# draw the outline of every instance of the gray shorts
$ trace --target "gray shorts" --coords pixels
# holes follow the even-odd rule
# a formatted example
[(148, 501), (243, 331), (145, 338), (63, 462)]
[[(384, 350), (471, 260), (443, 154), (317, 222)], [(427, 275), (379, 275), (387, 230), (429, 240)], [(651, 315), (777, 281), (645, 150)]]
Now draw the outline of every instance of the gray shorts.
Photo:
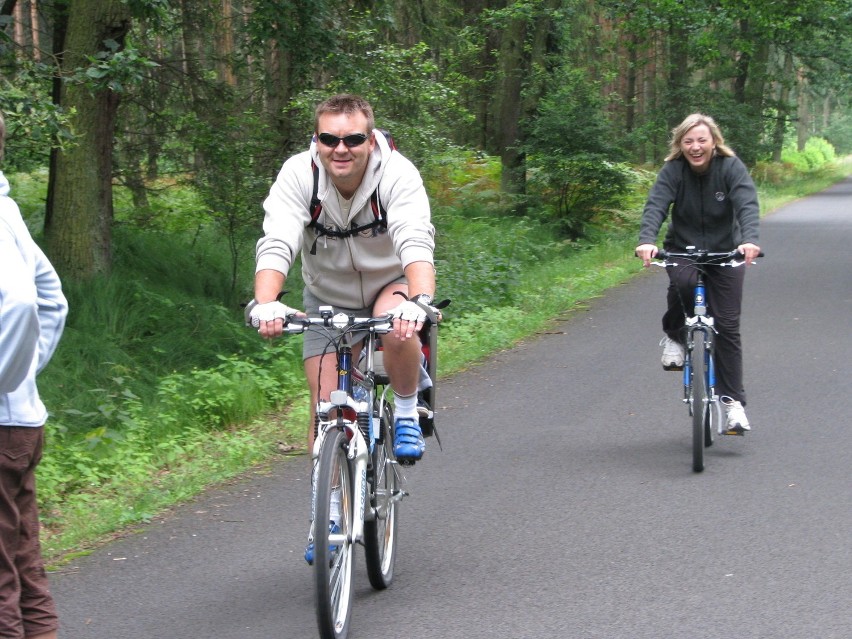
[[(334, 352), (326, 336), (321, 331), (306, 331), (304, 335), (303, 350), (303, 359), (321, 355), (325, 353)], [(320, 306), (329, 304), (319, 299), (305, 288), (303, 292), (303, 301), (304, 311), (309, 315), (318, 314)], [(372, 317), (372, 307), (352, 309), (332, 305), (335, 313), (340, 312), (354, 315), (358, 317)], [(362, 341), (367, 335), (366, 331), (353, 333), (353, 344)], [(405, 282), (405, 278), (401, 278), (395, 282)]]
[[(303, 360), (312, 357), (334, 352), (327, 337), (321, 331), (305, 331), (304, 335), (303, 350)], [(305, 288), (303, 294), (304, 311), (309, 315), (318, 314), (320, 305), (327, 305), (312, 294)], [(420, 367), (420, 379), (418, 385), (418, 392), (431, 387), (433, 383), (425, 366), (425, 354)], [(333, 306), (335, 312), (342, 312), (359, 317), (372, 317), (372, 307), (357, 309), (351, 309), (337, 306)], [(361, 341), (367, 336), (367, 331), (353, 333), (352, 343), (357, 343)], [(395, 282), (405, 282), (405, 278), (401, 278)]]

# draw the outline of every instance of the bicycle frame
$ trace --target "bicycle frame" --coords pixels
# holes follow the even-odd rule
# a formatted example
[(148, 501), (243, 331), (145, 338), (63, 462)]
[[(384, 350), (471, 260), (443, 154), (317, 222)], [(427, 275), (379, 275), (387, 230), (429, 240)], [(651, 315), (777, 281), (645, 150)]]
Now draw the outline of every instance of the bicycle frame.
[[(362, 543), (364, 536), (364, 522), (376, 518), (376, 510), (368, 507), (367, 473), (372, 449), (380, 434), (376, 431), (372, 409), (375, 397), (376, 384), (373, 369), (377, 334), (390, 330), (390, 321), (384, 325), (371, 325), (364, 341), (365, 364), (363, 373), (353, 365), (351, 332), (347, 331), (341, 335), (341, 343), (337, 348), (338, 388), (329, 394), (329, 400), (317, 402), (314, 444), (312, 454), (315, 473), (321, 449), (327, 433), (332, 429), (342, 429), (346, 434), (348, 441), (347, 459), (352, 466), (355, 483), (353, 512), (355, 516), (351, 533), (351, 543)], [(340, 329), (347, 323), (351, 324), (353, 319), (347, 316), (333, 316), (331, 307), (321, 307), (319, 312)], [(316, 517), (316, 493), (312, 490), (310, 542), (314, 540)], [(360, 401), (353, 396), (356, 385), (366, 390), (366, 397)], [(330, 535), (330, 541), (343, 542), (344, 538), (336, 539)], [(395, 500), (402, 500), (402, 494), (393, 496)], [(383, 401), (388, 391), (386, 387), (382, 394)], [(384, 408), (384, 401), (379, 404), (381, 412)]]
[(700, 333), (704, 342), (703, 356), (705, 361), (704, 372), (706, 392), (710, 402), (717, 402), (719, 398), (715, 392), (716, 379), (714, 357), (714, 337), (716, 333), (714, 317), (707, 315), (706, 294), (706, 288), (703, 271), (699, 268), (697, 272), (697, 279), (693, 292), (693, 314), (685, 317), (685, 351), (683, 375), (684, 396), (683, 401), (688, 404), (689, 414), (693, 415), (695, 408), (692, 393), (692, 358), (695, 345), (695, 334)]

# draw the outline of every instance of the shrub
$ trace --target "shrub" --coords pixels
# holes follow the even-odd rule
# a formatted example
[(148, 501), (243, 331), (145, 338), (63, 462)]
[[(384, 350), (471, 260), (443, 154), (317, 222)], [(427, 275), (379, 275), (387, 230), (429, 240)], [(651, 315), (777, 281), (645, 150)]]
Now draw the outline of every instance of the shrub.
[(777, 186), (781, 185), (796, 175), (793, 166), (789, 163), (781, 163), (769, 161), (759, 161), (751, 171), (752, 176), (756, 183)]
[(580, 154), (566, 158), (550, 157), (541, 162), (533, 162), (535, 168), (530, 174), (530, 188), (536, 190), (554, 205), (543, 210), (546, 220), (554, 223), (560, 232), (570, 239), (576, 240), (585, 236), (593, 219), (603, 211), (616, 207), (629, 191), (633, 174), (626, 165), (611, 162), (600, 156), (592, 154)]
[(791, 164), (796, 170), (804, 172), (816, 170), (833, 161), (836, 157), (834, 148), (829, 142), (822, 138), (810, 138), (806, 143), (804, 148), (801, 152), (790, 146), (783, 148), (781, 158), (783, 162)]
[(807, 140), (805, 147), (805, 151), (814, 155), (815, 156), (819, 155), (822, 159), (820, 163), (820, 166), (835, 160), (836, 156), (834, 147), (826, 140), (820, 137), (812, 137)]

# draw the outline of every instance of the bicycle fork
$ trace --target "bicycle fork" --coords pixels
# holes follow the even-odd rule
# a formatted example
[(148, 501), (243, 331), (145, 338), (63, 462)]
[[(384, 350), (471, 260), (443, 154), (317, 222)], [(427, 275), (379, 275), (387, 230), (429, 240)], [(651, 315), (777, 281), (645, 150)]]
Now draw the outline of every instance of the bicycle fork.
[[(363, 539), (365, 514), (367, 502), (367, 470), (369, 462), (369, 447), (357, 424), (345, 421), (320, 424), (312, 453), (313, 462), (311, 484), (311, 524), (309, 534), (309, 543), (314, 541), (316, 521), (316, 477), (318, 470), (319, 451), (324, 442), (325, 436), (329, 428), (336, 428), (342, 426), (349, 442), (347, 446), (347, 462), (352, 469), (353, 493), (351, 543), (360, 543)], [(334, 396), (335, 390), (332, 394), (331, 406), (334, 406)]]
[[(716, 379), (715, 362), (713, 355), (713, 340), (712, 336), (716, 331), (712, 317), (700, 316), (694, 316), (686, 319), (687, 331), (687, 351), (684, 363), (683, 374), (684, 403), (690, 404), (690, 416), (695, 408), (691, 405), (692, 397), (692, 362), (695, 340), (700, 338), (704, 343), (703, 353), (704, 361), (704, 372), (705, 376), (704, 383), (708, 400), (712, 402), (718, 400), (715, 390)], [(697, 339), (695, 333), (700, 334)]]

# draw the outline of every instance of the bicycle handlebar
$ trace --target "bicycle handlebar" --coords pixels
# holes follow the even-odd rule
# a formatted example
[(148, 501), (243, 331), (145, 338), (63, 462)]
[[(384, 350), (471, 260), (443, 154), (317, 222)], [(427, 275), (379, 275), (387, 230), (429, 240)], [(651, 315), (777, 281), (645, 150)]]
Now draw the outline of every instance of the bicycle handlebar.
[[(685, 258), (697, 263), (707, 263), (711, 261), (731, 259), (738, 257), (745, 257), (740, 251), (736, 250), (725, 252), (710, 252), (704, 251), (678, 252), (659, 250), (655, 257), (663, 260), (671, 258)], [(760, 251), (757, 257), (764, 257), (764, 252)]]
[[(320, 308), (320, 314), (309, 316), (292, 315), (284, 319), (284, 333), (293, 334), (303, 333), (311, 328), (320, 326), (337, 329), (341, 333), (354, 330), (375, 330), (379, 335), (391, 332), (394, 318), (386, 314), (375, 317), (357, 317), (340, 312), (335, 314), (330, 306)], [(439, 323), (442, 319), (442, 309), (449, 305), (449, 299), (429, 306), (417, 304), (426, 311), (426, 317), (424, 325)], [(244, 320), (246, 326), (254, 328), (251, 317), (251, 311), (258, 303), (253, 299), (244, 305)]]
[(376, 317), (357, 317), (343, 313), (336, 313), (326, 312), (319, 315), (303, 316), (291, 316), (285, 320), (283, 332), (290, 334), (300, 334), (314, 327), (335, 329), (341, 333), (351, 332), (359, 330), (372, 330), (378, 334), (386, 334), (393, 330), (393, 318), (386, 314)]
[[(700, 250), (693, 250), (685, 252), (678, 252), (659, 250), (652, 260), (659, 260), (650, 262), (654, 265), (665, 267), (671, 267), (679, 265), (669, 260), (676, 259), (681, 259), (694, 266), (721, 266), (738, 267), (746, 262), (737, 260), (744, 260), (745, 256), (740, 251), (736, 250), (725, 252), (711, 252)], [(757, 257), (764, 257), (764, 252), (760, 251)]]

